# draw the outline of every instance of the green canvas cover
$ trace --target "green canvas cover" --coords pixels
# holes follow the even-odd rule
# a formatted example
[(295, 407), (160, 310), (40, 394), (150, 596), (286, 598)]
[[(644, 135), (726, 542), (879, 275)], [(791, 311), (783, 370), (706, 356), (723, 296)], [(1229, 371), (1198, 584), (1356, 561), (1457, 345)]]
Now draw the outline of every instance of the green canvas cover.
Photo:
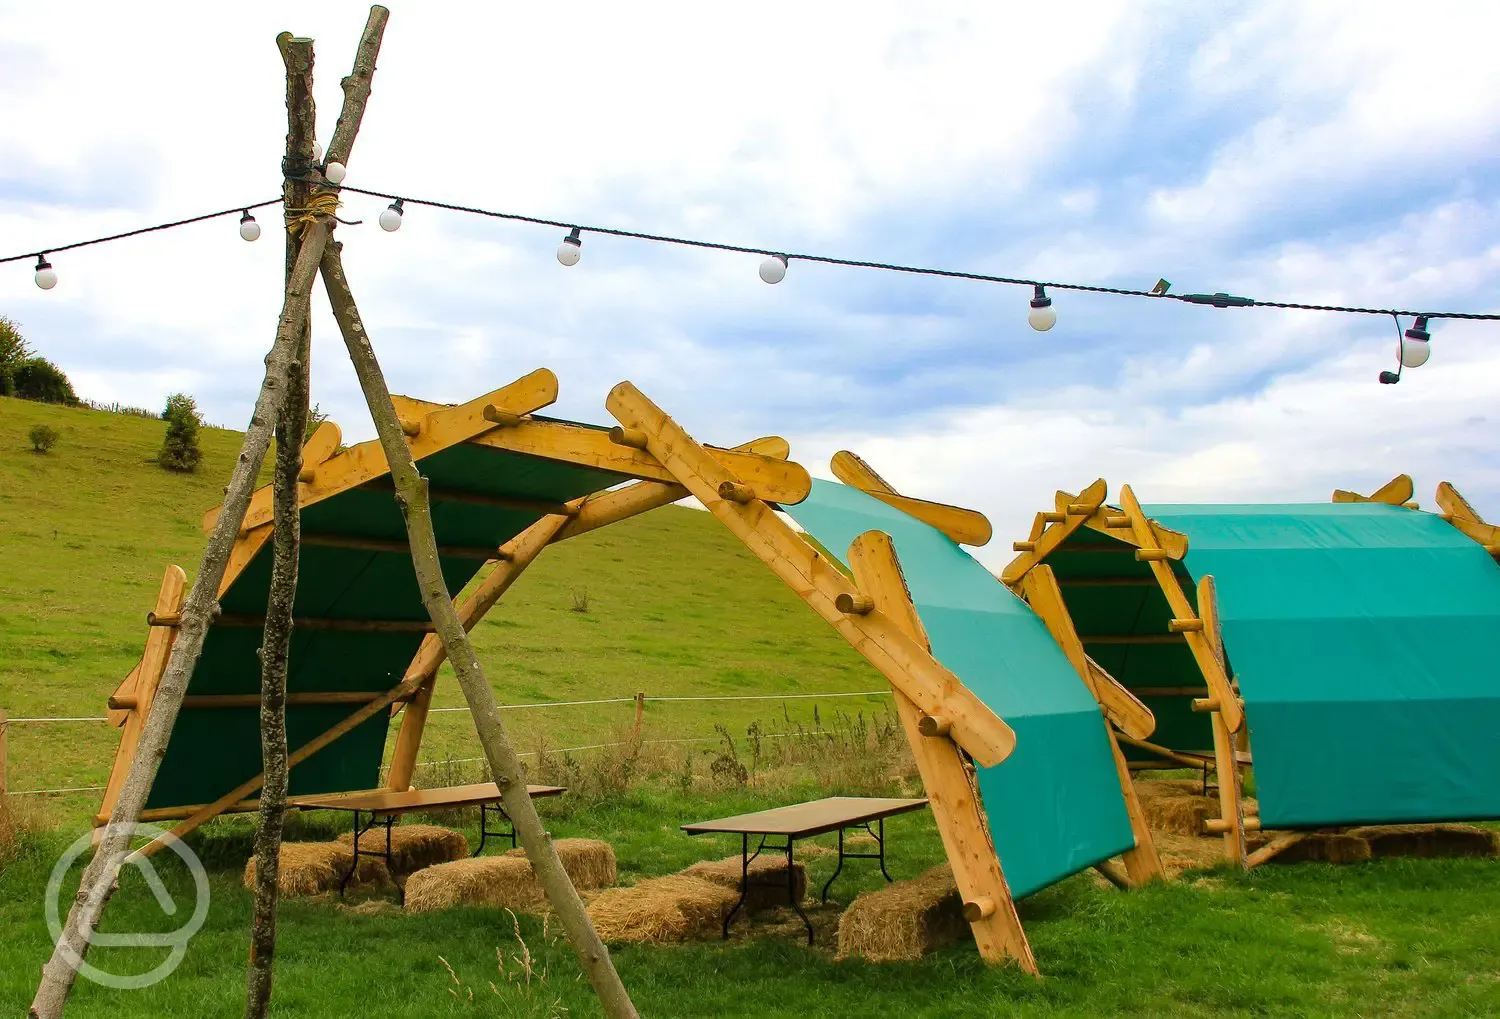
[[(183, 708), (176, 723), (146, 807), (166, 808), (208, 804), (261, 771), (258, 708)], [(427, 621), (408, 552), (372, 551), (304, 544), (301, 548), (295, 618)], [(614, 473), (478, 445), (460, 443), (419, 461), (435, 492), (449, 491), (562, 503), (629, 480)], [(287, 692), (382, 692), (399, 683), (423, 639), (423, 633), (296, 630), (291, 645)], [(378, 786), (390, 713), (382, 711), (291, 770), (290, 794), (299, 795), (363, 790)], [(305, 508), (301, 518), (304, 533), (405, 541), (405, 523), (391, 489), (372, 486), (348, 490)], [(259, 693), (261, 629), (213, 627), (186, 691), (190, 695)], [(439, 546), (498, 547), (539, 519), (542, 514), (435, 497), (431, 508)], [(220, 599), (224, 614), (264, 615), (273, 553), (268, 542)], [(287, 706), (288, 743), (293, 750), (355, 712), (358, 704)], [(449, 593), (458, 593), (483, 566), (478, 559), (444, 556), (441, 561)]]
[(998, 766), (978, 768), (978, 784), (997, 852), (1013, 896), (1023, 897), (1080, 870), (1131, 849), (1135, 845), (1101, 711), (1041, 620), (981, 565), (938, 530), (849, 486), (815, 479), (810, 497), (800, 505), (782, 508), (826, 548), (843, 558), (854, 538), (870, 529), (881, 530), (892, 538), (935, 657), (1014, 729), (1018, 741), (1013, 754)]
[(1480, 546), (1437, 516), (1377, 502), (1297, 505), (1145, 506), (1148, 516), (1190, 537), (1184, 568), (1193, 577), (1214, 576), (1227, 654), (1245, 702), (1262, 825), (1280, 827), (1500, 818), (1500, 571), (1500, 567)]

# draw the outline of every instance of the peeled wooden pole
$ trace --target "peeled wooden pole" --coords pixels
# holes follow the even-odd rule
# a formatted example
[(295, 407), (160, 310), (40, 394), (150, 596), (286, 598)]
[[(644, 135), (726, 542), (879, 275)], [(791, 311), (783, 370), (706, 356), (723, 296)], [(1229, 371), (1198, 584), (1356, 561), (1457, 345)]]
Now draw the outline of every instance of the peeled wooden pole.
[(419, 589), (467, 700), (492, 776), (499, 787), (506, 812), (511, 817), (532, 866), (607, 1015), (614, 1017), (634, 1017), (638, 1014), (562, 864), (527, 792), (524, 772), (506, 732), (495, 699), (444, 582), (432, 522), (427, 479), (419, 473), (407, 445), (384, 378), (345, 277), (337, 244), (325, 250), (322, 267), (324, 285), (377, 429), (396, 487), (396, 499), (405, 517)]

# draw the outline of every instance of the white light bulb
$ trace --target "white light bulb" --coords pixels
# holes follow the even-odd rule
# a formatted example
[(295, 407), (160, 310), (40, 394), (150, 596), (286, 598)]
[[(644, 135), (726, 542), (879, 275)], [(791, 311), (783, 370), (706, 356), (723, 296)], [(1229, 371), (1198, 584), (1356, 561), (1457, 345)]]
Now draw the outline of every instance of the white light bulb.
[(1416, 368), (1426, 363), (1430, 356), (1430, 342), (1403, 336), (1401, 343), (1400, 358), (1402, 366)]
[(243, 214), (239, 226), (239, 234), (246, 242), (252, 242), (258, 239), (261, 234), (261, 227), (247, 209)]
[(313, 160), (315, 164), (322, 162), (324, 153), (323, 148), (320, 143), (314, 140), (312, 144)]
[(785, 278), (788, 267), (788, 261), (783, 255), (770, 255), (761, 262), (758, 270), (760, 278), (767, 284), (775, 284), (780, 282)]
[(325, 171), (325, 176), (329, 183), (336, 185), (340, 184), (344, 179), (346, 175), (346, 167), (340, 162), (334, 161), (326, 164)]
[(1029, 311), (1027, 319), (1030, 326), (1037, 331), (1048, 331), (1056, 324), (1057, 314), (1054, 308), (1049, 305), (1042, 307), (1034, 307)]
[(400, 229), (403, 219), (402, 200), (398, 199), (379, 214), (378, 221), (380, 227), (387, 232), (394, 232)]
[(57, 283), (57, 274), (44, 257), (39, 257), (34, 276), (34, 280), (37, 286), (44, 290), (51, 290)]
[(564, 266), (572, 266), (578, 263), (581, 257), (581, 243), (580, 232), (579, 228), (573, 228), (568, 235), (559, 245), (556, 252), (556, 259)]

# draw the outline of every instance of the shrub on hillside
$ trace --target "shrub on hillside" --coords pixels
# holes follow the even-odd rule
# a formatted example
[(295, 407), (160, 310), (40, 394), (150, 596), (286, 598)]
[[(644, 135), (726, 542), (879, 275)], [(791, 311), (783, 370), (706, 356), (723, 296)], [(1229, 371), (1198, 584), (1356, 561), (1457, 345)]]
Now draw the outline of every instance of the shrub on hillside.
[(6, 395), (40, 402), (72, 405), (77, 404), (78, 400), (68, 377), (57, 365), (42, 357), (32, 357), (12, 364), (2, 369), (5, 378), (0, 381)]
[(33, 425), (28, 434), (34, 452), (44, 454), (50, 451), (60, 437), (60, 432), (55, 428), (43, 424)]
[(168, 424), (162, 448), (158, 455), (158, 463), (168, 470), (188, 472), (194, 471), (202, 457), (198, 442), (198, 433), (202, 423), (193, 398), (186, 394), (179, 393), (171, 395), (161, 416)]

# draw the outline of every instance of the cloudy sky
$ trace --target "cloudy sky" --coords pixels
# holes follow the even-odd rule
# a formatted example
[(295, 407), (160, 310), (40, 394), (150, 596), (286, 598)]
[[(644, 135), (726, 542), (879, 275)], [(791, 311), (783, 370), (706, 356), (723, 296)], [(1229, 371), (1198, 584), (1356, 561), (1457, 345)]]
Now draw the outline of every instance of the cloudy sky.
[[(1175, 292), (1225, 291), (1267, 300), (1500, 311), (1500, 7), (1472, 2), (1145, 4), (857, 3), (396, 3), (348, 184), (583, 223), (689, 235), (757, 247), (1127, 287), (1170, 279)], [(468, 399), (543, 364), (562, 378), (561, 414), (608, 424), (602, 400), (612, 384), (628, 377), (706, 442), (782, 433), (815, 475), (838, 447), (856, 449), (905, 492), (985, 509), (998, 533), (984, 559), (1000, 563), (1056, 488), (1130, 481), (1145, 501), (1326, 500), (1333, 486), (1370, 490), (1400, 471), (1414, 473), (1422, 501), (1445, 479), (1500, 518), (1500, 324), (1436, 323), (1431, 361), (1392, 387), (1375, 382), (1396, 360), (1392, 320), (1055, 293), (1059, 324), (1045, 335), (1026, 326), (1027, 292), (1009, 287), (796, 263), (776, 287), (757, 279), (757, 258), (591, 236), (575, 268), (555, 262), (559, 231), (413, 207), (397, 235), (372, 225), (384, 202), (350, 195), (345, 215), (368, 223), (340, 230), (353, 283), (394, 390), (445, 402)], [(320, 138), (329, 138), (367, 6), (354, 3), (88, 5), (0, 1), (0, 257), (276, 196), (285, 124), (279, 30), (316, 38)], [(38, 291), (28, 262), (0, 265), (0, 307), (88, 398), (157, 407), (172, 390), (193, 392), (212, 422), (240, 427), (248, 416), (280, 304), (281, 247), (268, 235), (246, 245), (231, 218), (54, 256), (59, 286)], [(374, 434), (322, 297), (316, 303), (314, 397), (356, 439)]]

